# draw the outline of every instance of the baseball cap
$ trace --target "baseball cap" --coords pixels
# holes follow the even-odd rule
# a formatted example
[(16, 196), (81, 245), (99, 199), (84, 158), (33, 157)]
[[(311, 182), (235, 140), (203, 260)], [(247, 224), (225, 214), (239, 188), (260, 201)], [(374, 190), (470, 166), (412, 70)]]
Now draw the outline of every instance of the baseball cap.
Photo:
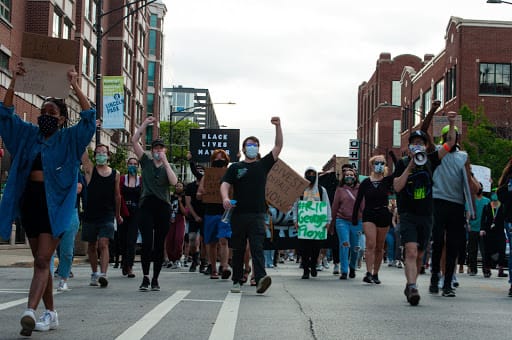
[(420, 137), (426, 143), (428, 143), (428, 139), (426, 134), (422, 131), (421, 130), (417, 130), (412, 132), (411, 133), (408, 140), (409, 140), (409, 144), (413, 138)]
[(151, 144), (151, 147), (154, 148), (156, 146), (161, 146), (165, 147), (165, 144), (163, 140), (159, 138), (158, 138), (154, 140), (153, 140)]

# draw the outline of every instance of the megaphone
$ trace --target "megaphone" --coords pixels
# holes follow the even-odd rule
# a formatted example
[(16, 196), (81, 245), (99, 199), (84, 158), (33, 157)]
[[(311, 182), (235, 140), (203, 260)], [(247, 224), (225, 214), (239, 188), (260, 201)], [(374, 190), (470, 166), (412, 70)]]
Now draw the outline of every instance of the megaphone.
[(415, 151), (413, 156), (414, 162), (417, 166), (421, 166), (425, 164), (426, 164), (427, 160), (428, 160), (426, 152), (420, 150), (416, 150), (418, 151)]

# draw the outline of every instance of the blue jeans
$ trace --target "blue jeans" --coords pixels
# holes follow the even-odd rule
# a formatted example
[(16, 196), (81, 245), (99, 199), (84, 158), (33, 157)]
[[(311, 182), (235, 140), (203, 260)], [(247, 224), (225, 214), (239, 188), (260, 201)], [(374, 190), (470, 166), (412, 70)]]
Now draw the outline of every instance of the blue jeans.
[(386, 235), (386, 239), (385, 239), (387, 246), (387, 252), (386, 250), (388, 262), (391, 263), (395, 260), (395, 235), (394, 228), (390, 227)]
[[(346, 220), (338, 218), (336, 220), (336, 228), (339, 240), (340, 265), (341, 273), (348, 273), (349, 267), (355, 270), (357, 262), (360, 246), (360, 238), (362, 231), (362, 223), (360, 220), (357, 226), (353, 226), (351, 221)], [(350, 257), (350, 266), (349, 263), (349, 255)]]
[(74, 250), (74, 244), (75, 238), (79, 227), (79, 223), (78, 212), (76, 208), (72, 213), (71, 224), (70, 228), (63, 234), (57, 252), (59, 259), (58, 273), (61, 278), (68, 279), (70, 274), (73, 260)]

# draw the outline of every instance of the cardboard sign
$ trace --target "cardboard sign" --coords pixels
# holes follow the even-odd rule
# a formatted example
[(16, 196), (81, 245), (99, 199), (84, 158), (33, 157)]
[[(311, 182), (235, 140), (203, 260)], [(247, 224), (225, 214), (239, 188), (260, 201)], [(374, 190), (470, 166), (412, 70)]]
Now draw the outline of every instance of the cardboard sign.
[(327, 229), (326, 227), (328, 219), (327, 212), (327, 202), (319, 201), (298, 201), (298, 239), (324, 240), (327, 239)]
[(473, 172), (474, 176), (479, 182), (483, 184), (483, 191), (486, 192), (491, 192), (491, 169), (487, 167), (483, 166), (475, 165), (471, 165), (471, 171)]
[(266, 200), (280, 211), (288, 211), (296, 200), (303, 194), (305, 188), (309, 185), (308, 181), (299, 175), (282, 160), (278, 159), (267, 176), (266, 189)]
[(103, 108), (103, 120), (102, 127), (110, 129), (121, 129), (125, 127), (124, 116), (124, 76), (104, 76), (102, 80)]
[[(441, 131), (444, 126), (449, 125), (449, 123), (448, 116), (434, 116), (433, 119), (433, 136), (436, 137), (440, 137), (441, 135)], [(462, 116), (458, 114), (455, 118), (455, 126), (457, 127), (459, 135), (460, 134), (462, 134)]]
[(203, 179), (203, 186), (204, 192), (201, 200), (205, 203), (222, 203), (222, 198), (220, 194), (220, 183), (222, 178), (227, 170), (227, 168), (206, 168), (205, 173)]
[(64, 39), (53, 38), (43, 35), (34, 34), (25, 32), (23, 36), (21, 56), (26, 72), (24, 76), (17, 77), (15, 87), (15, 91), (59, 98), (65, 98), (69, 95), (70, 87), (67, 77), (67, 72), (74, 67), (77, 60), (79, 45), (77, 41)]
[(235, 162), (239, 159), (238, 155), (239, 151), (239, 129), (190, 129), (190, 151), (194, 160), (198, 162), (209, 162), (212, 154), (214, 150), (219, 149), (225, 150), (229, 157), (231, 162)]

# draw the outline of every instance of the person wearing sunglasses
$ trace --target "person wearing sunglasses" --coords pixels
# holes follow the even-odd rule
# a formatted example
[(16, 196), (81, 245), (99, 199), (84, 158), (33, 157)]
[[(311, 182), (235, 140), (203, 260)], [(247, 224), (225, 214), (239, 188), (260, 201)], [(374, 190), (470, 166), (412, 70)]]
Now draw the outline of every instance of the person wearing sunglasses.
[(358, 223), (359, 209), (364, 198), (365, 205), (362, 216), (363, 230), (366, 237), (366, 249), (365, 256), (367, 272), (363, 278), (363, 282), (381, 284), (378, 274), (383, 257), (383, 252), (386, 236), (391, 223), (392, 215), (388, 208), (388, 196), (392, 190), (393, 180), (393, 175), (386, 176), (386, 161), (384, 155), (377, 155), (370, 158), (369, 162), (371, 170), (370, 176), (361, 182), (352, 213), (352, 224), (357, 227)]

